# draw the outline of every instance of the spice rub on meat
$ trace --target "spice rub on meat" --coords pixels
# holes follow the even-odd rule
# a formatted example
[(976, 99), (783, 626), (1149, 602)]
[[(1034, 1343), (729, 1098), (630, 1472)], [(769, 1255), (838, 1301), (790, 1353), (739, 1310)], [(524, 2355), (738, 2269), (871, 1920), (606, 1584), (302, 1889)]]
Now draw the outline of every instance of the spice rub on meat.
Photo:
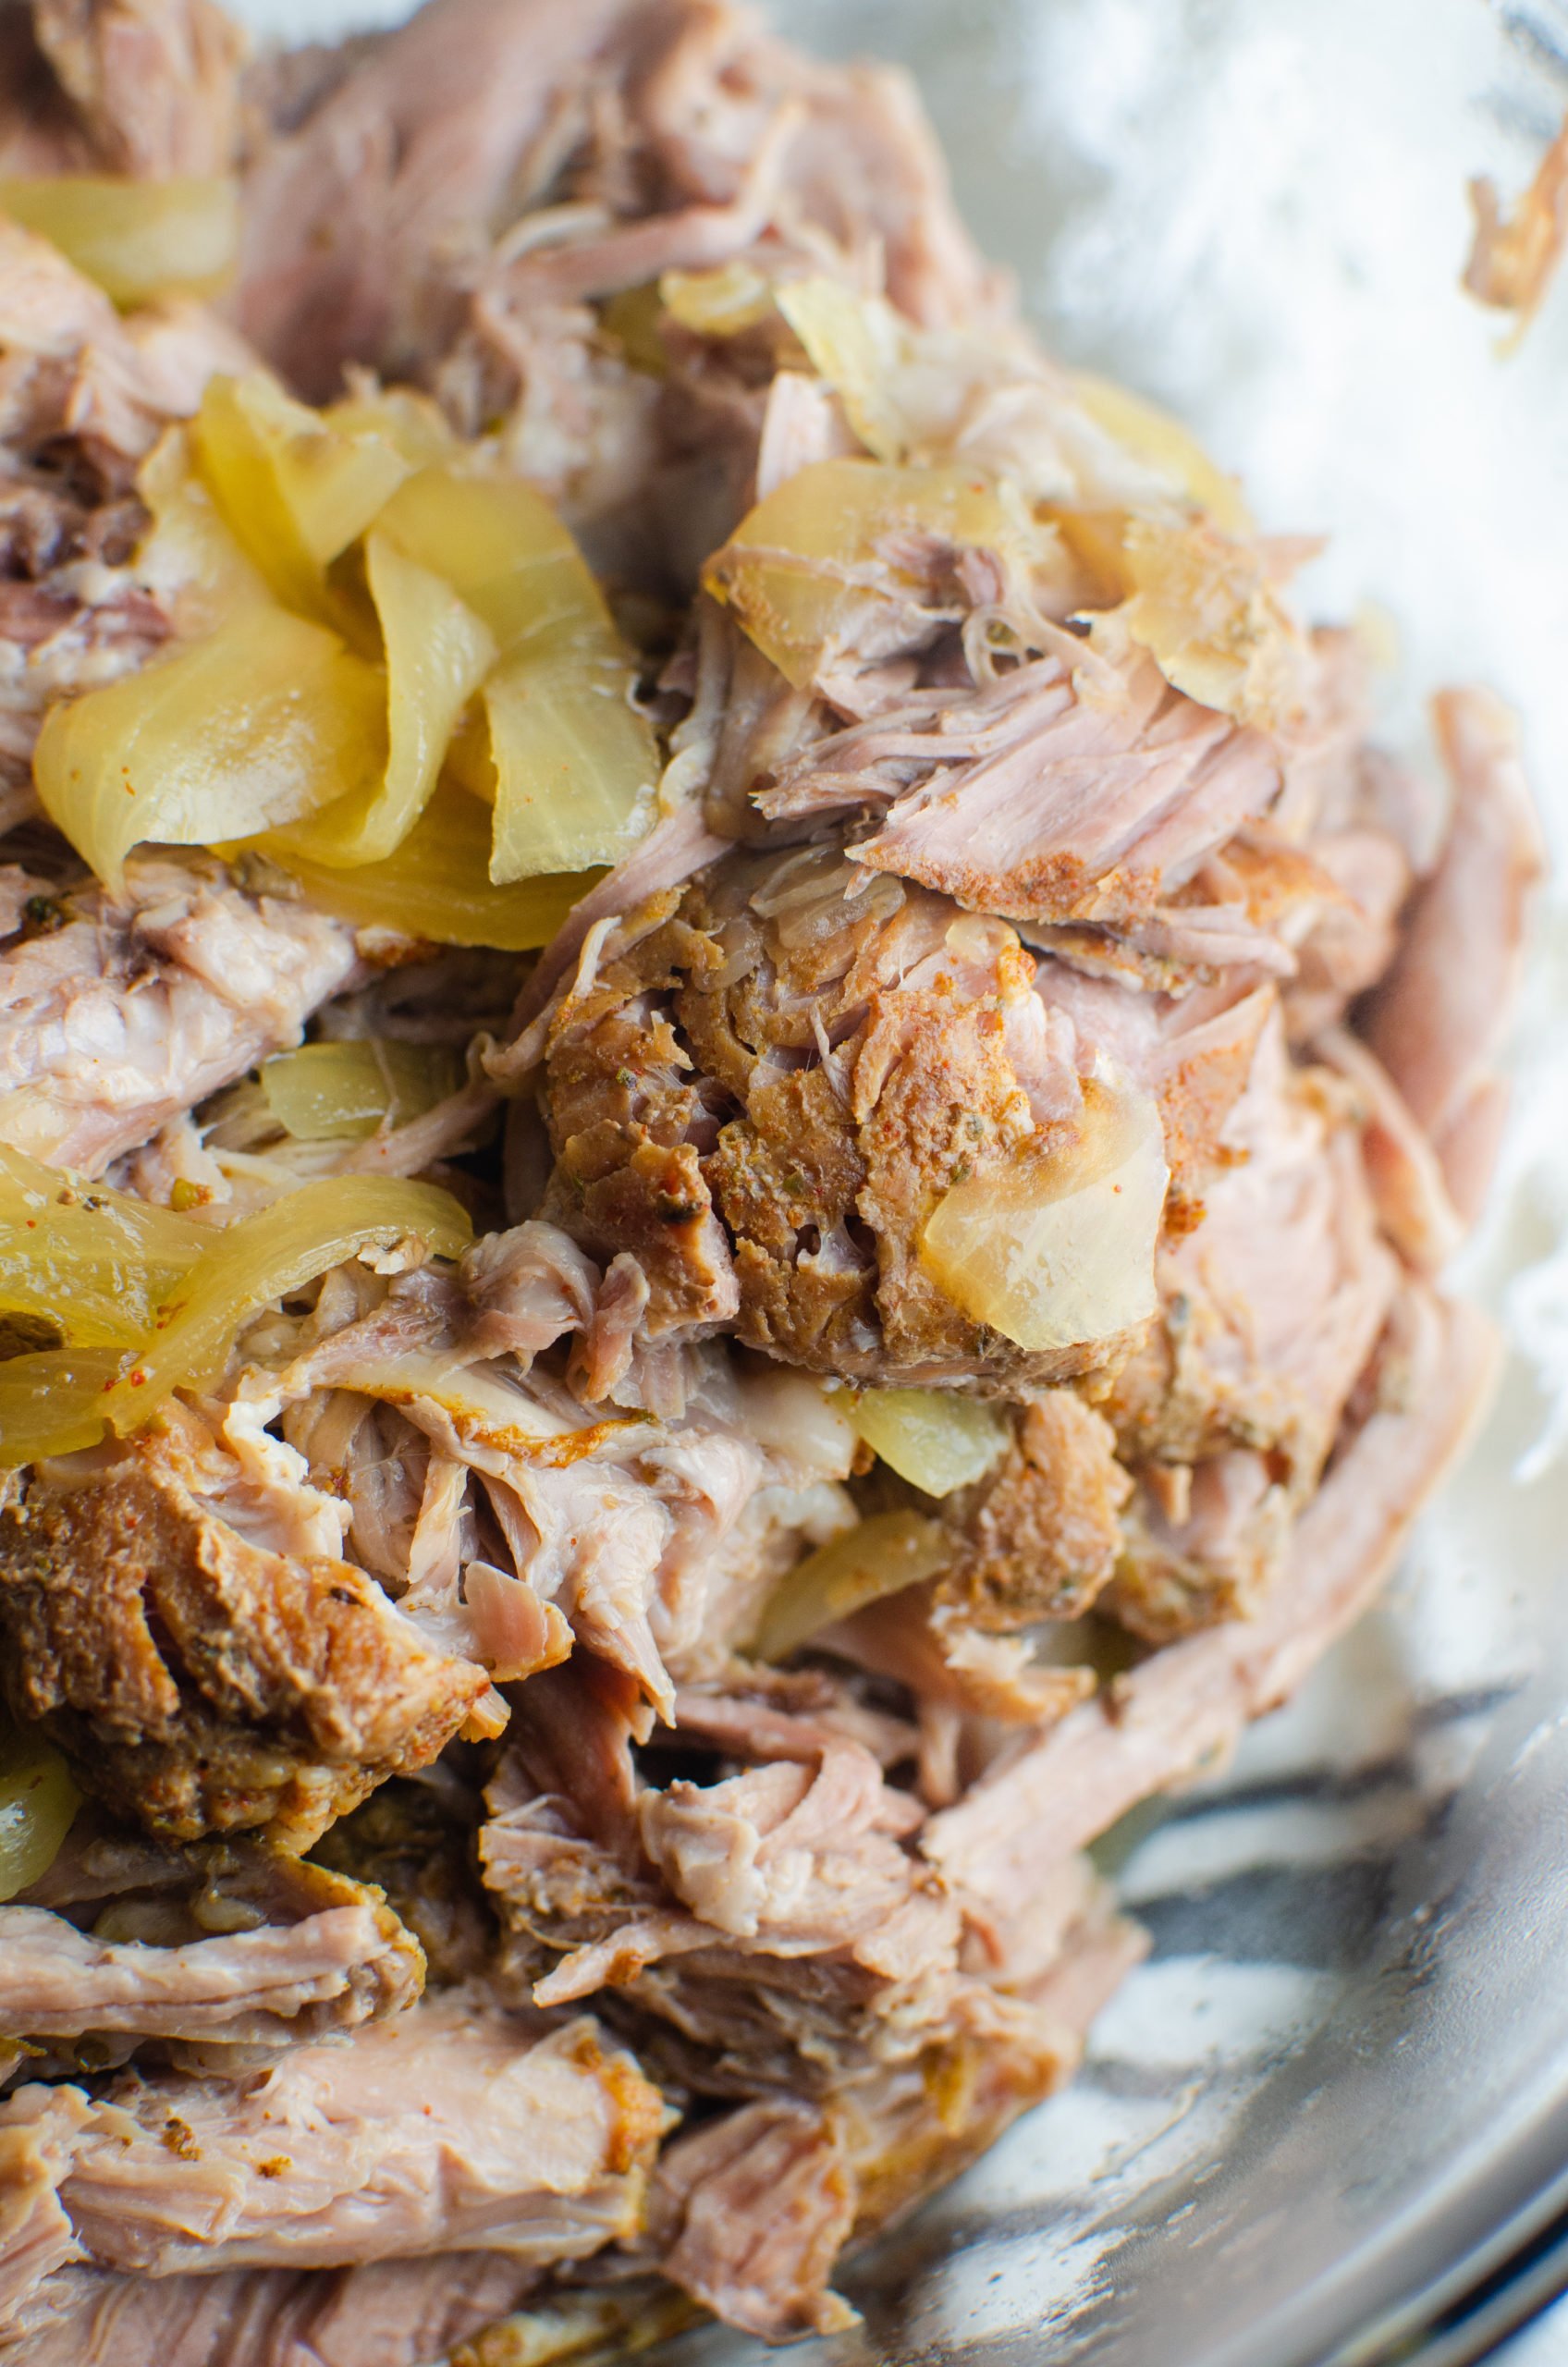
[(231, 1461), (192, 1423), (167, 1419), (116, 1454), (97, 1451), (32, 1470), (0, 1515), (0, 1624), (6, 1639), (6, 1694), (15, 1715), (39, 1723), (67, 1753), (85, 1784), (159, 1834), (187, 1841), (208, 1832), (263, 1829), (279, 1846), (301, 1849), (386, 1776), (432, 1760), (491, 1688), (484, 1669), (431, 1647), (366, 1574), (329, 1552), (280, 1551), (235, 1527), (213, 1503), (238, 1477)]
[(733, 853), (619, 927), (606, 926), (538, 1027), (545, 1058), (541, 1099), (556, 1156), (544, 1212), (597, 1257), (633, 1257), (647, 1277), (646, 1336), (727, 1325), (749, 1346), (845, 1380), (1030, 1388), (1117, 1364), (1136, 1340), (1115, 1332), (1042, 1351), (1022, 1348), (953, 1302), (921, 1255), (924, 1228), (951, 1186), (1004, 1174), (1018, 1159), (1075, 1149), (1096, 1051), (1035, 992), (1035, 960), (1007, 924), (969, 914), (926, 889), (867, 875), (831, 843), (772, 854)]

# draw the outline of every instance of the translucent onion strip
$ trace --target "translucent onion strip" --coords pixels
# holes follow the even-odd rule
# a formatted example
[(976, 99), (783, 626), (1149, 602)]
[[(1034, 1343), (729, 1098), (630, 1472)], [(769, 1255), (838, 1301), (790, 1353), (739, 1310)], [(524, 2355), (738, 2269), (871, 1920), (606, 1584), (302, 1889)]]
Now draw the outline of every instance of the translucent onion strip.
[(388, 504), (380, 526), (410, 558), (445, 579), (488, 627), (501, 655), (484, 689), (490, 739), (488, 759), (464, 775), (468, 785), (495, 799), (490, 877), (496, 884), (617, 862), (653, 824), (658, 756), (651, 728), (631, 703), (633, 673), (596, 583), (571, 536), (542, 497), (522, 483), (435, 467), (410, 479)]
[(864, 1392), (851, 1405), (848, 1416), (855, 1430), (883, 1462), (925, 1493), (940, 1498), (976, 1481), (994, 1466), (1010, 1443), (1012, 1430), (1005, 1417), (995, 1406), (950, 1391), (911, 1389)]
[(814, 1634), (870, 1602), (937, 1575), (952, 1558), (952, 1545), (937, 1522), (910, 1510), (875, 1515), (810, 1554), (783, 1577), (768, 1600), (753, 1650), (757, 1657), (773, 1662), (788, 1656)]
[(334, 611), (326, 596), (325, 568), (370, 525), (410, 468), (388, 435), (366, 428), (349, 432), (289, 397), (268, 373), (256, 372), (240, 378), (217, 375), (209, 382), (190, 434), (198, 466), (229, 527), (284, 605), (330, 622)]
[(228, 278), (238, 259), (240, 226), (239, 184), (232, 177), (183, 177), (147, 181), (126, 177), (63, 174), (36, 178), (0, 178), (0, 213), (47, 239), (121, 307), (138, 307), (167, 293), (214, 293)]
[(392, 1178), (351, 1175), (311, 1183), (221, 1233), (165, 1306), (146, 1346), (103, 1399), (104, 1417), (122, 1435), (135, 1429), (178, 1387), (201, 1387), (219, 1370), (237, 1330), (252, 1310), (288, 1294), (370, 1245), (417, 1235), (436, 1254), (455, 1257), (472, 1237), (472, 1222), (455, 1199), (436, 1186)]
[(309, 1045), (267, 1061), (261, 1071), (262, 1089), (272, 1113), (294, 1139), (302, 1141), (364, 1140), (385, 1126), (408, 1123), (459, 1087), (462, 1081), (461, 1064), (449, 1048), (365, 1038)]
[(203, 639), (177, 647), (131, 676), (51, 709), (33, 760), (35, 781), (43, 807), (103, 880), (117, 889), (129, 849), (144, 840), (197, 845), (237, 840), (304, 816), (355, 790), (386, 762), (385, 690), (379, 674), (346, 651), (337, 635), (276, 606), (250, 607)]
[(43, 1165), (17, 1150), (0, 1145), (0, 1310), (55, 1319), (70, 1346), (130, 1346), (147, 1331), (161, 1303), (211, 1245), (211, 1231), (168, 1209)]
[(40, 1879), (53, 1862), (74, 1819), (80, 1798), (63, 1758), (46, 1743), (0, 1721), (0, 1900), (10, 1899)]
[(291, 842), (316, 862), (342, 868), (383, 861), (396, 851), (430, 799), (457, 720), (496, 655), (491, 632), (442, 577), (406, 555), (386, 534), (372, 531), (365, 544), (367, 577), (383, 635), (386, 661), (388, 754), (385, 778), (289, 835)]
[(118, 1345), (56, 1349), (8, 1358), (0, 1363), (0, 1467), (17, 1467), (44, 1456), (68, 1453), (98, 1444), (104, 1433), (106, 1394), (117, 1377), (128, 1352)]
[(985, 476), (969, 467), (899, 467), (854, 458), (814, 461), (795, 473), (750, 512), (704, 570), (704, 587), (732, 607), (749, 637), (797, 688), (810, 682), (839, 648), (853, 644), (865, 656), (903, 647), (920, 639), (925, 592), (916, 576), (900, 571), (896, 556), (900, 537), (935, 535), (956, 548), (1011, 549), (1023, 531)]
[(267, 840), (264, 852), (299, 882), (312, 904), (354, 925), (444, 944), (526, 951), (547, 944), (572, 906), (603, 876), (599, 870), (533, 877), (498, 887), (489, 877), (493, 818), (488, 806), (451, 784), (443, 784), (398, 849), (384, 861), (351, 870), (314, 863), (295, 846)]

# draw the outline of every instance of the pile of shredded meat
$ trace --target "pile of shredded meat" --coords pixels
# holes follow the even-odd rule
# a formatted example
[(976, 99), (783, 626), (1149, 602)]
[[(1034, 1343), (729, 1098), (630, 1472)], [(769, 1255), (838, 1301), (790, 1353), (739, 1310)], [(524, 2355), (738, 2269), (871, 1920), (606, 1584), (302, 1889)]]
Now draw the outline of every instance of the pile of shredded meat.
[[(773, 2342), (849, 2324), (834, 2268), (1071, 2075), (1090, 2020), (1142, 1948), (1085, 1847), (1280, 1701), (1374, 1596), (1487, 1398), (1489, 1335), (1437, 1280), (1484, 1196), (1505, 1104), (1495, 1067), (1540, 852), (1510, 715), (1480, 687), (1438, 696), (1440, 786), (1368, 746), (1362, 656), (1348, 632), (1302, 630), (1280, 591), (1303, 547), (1254, 534), (1231, 487), (1170, 423), (1095, 394), (1041, 355), (954, 215), (932, 136), (900, 72), (807, 60), (722, 0), (431, 0), (398, 31), (254, 58), (209, 0), (2, 0), (0, 192), (68, 175), (239, 189), (239, 251), (227, 287), (118, 305), (40, 231), (0, 215), (0, 1157), (58, 1178), (22, 1231), (110, 1209), (128, 1246), (96, 1332), (73, 1297), (0, 1296), (0, 1404), (76, 1353), (106, 1396), (88, 1433), (14, 1450), (0, 1478), (0, 1792), (65, 1801), (52, 1841), (0, 1893), (0, 2361), (420, 2367), (521, 2309), (535, 2362), (706, 2311)], [(523, 950), (368, 923), (232, 826), (92, 872), (31, 771), (50, 715), (164, 666), (190, 631), (178, 582), (145, 558), (158, 501), (146, 465), (218, 379), (266, 369), (304, 404), (410, 389), (444, 433), (551, 502), (607, 592), (663, 768), (651, 828)], [(468, 1242), (389, 1220), (287, 1268), (142, 1408), (114, 1412), (203, 1305), (190, 1260), (343, 1181), (444, 1195)], [(312, 1134), (276, 1082), (297, 1046), (360, 1051), (423, 1097)], [(150, 1346), (120, 1348), (141, 1257)]]

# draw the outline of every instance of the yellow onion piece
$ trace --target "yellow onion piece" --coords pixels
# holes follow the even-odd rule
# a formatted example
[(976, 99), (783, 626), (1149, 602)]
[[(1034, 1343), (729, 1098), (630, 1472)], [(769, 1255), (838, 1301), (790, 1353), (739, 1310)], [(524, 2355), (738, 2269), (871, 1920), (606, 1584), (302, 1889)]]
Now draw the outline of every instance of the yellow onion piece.
[(345, 430), (288, 396), (269, 374), (258, 370), (242, 377), (215, 376), (208, 382), (191, 433), (199, 470), (234, 533), (285, 606), (322, 619), (332, 615), (325, 590), (325, 567), (368, 527), (410, 469), (395, 444), (377, 429)]
[(1154, 1256), (1169, 1177), (1158, 1106), (1148, 1094), (1090, 1080), (1079, 1140), (1055, 1155), (1023, 1147), (1006, 1171), (957, 1184), (945, 1195), (925, 1228), (919, 1254), (922, 1266), (949, 1298), (971, 1317), (1031, 1352), (1052, 1352), (1103, 1340), (1143, 1325), (1156, 1311)]
[(662, 321), (666, 309), (659, 284), (652, 283), (617, 292), (597, 307), (600, 330), (619, 341), (624, 360), (632, 367), (658, 378), (668, 374), (668, 355), (662, 337)]
[(1116, 612), (1133, 638), (1150, 650), (1166, 679), (1187, 695), (1242, 722), (1273, 728), (1299, 717), (1305, 702), (1306, 651), (1301, 636), (1268, 583), (1257, 552), (1201, 522), (1182, 526), (1134, 516), (1127, 522), (1121, 545), (1128, 597)]
[(411, 558), (389, 537), (373, 530), (365, 543), (367, 577), (383, 634), (387, 671), (387, 763), (384, 778), (289, 834), (291, 841), (314, 861), (343, 868), (383, 861), (396, 851), (430, 799), (457, 720), (496, 655), (491, 631), (441, 576)]
[(990, 1404), (947, 1391), (909, 1389), (864, 1392), (849, 1411), (854, 1429), (883, 1462), (930, 1496), (943, 1497), (983, 1478), (1006, 1450), (1012, 1433), (1003, 1415)]
[(1189, 430), (1172, 416), (1110, 380), (1087, 372), (1076, 372), (1072, 378), (1075, 393), (1087, 414), (1137, 459), (1168, 480), (1172, 493), (1206, 510), (1224, 533), (1248, 536), (1255, 529), (1237, 480), (1223, 473)]
[(650, 726), (630, 703), (633, 673), (595, 580), (569, 533), (541, 496), (521, 481), (465, 475), (451, 468), (432, 468), (409, 480), (387, 506), (379, 524), (411, 558), (442, 576), (490, 629), (501, 656), (484, 686), (490, 740), (487, 764), (465, 767), (466, 785), (495, 799), (490, 878), (496, 883), (618, 862), (652, 827), (659, 758)]
[(261, 1070), (261, 1085), (273, 1115), (295, 1140), (366, 1140), (383, 1126), (407, 1123), (458, 1089), (462, 1081), (462, 1065), (449, 1048), (367, 1038), (310, 1045), (268, 1060)]
[(126, 177), (65, 174), (37, 178), (0, 178), (0, 213), (51, 240), (83, 275), (96, 282), (117, 304), (129, 308), (174, 292), (212, 293), (228, 278), (238, 259), (240, 222), (239, 184), (233, 177), (184, 177), (145, 181)]
[(128, 852), (140, 841), (200, 844), (237, 840), (308, 815), (353, 790), (386, 763), (385, 691), (378, 672), (349, 655), (337, 635), (274, 605), (247, 607), (201, 640), (177, 645), (135, 674), (50, 710), (34, 757), (35, 784), (45, 810), (103, 880), (117, 889)]
[(380, 929), (439, 943), (525, 951), (546, 944), (576, 901), (603, 876), (600, 870), (533, 877), (497, 888), (488, 877), (493, 820), (488, 806), (449, 783), (442, 783), (401, 845), (385, 861), (350, 870), (316, 864), (290, 845), (264, 840), (264, 852), (299, 882), (313, 904), (363, 929)]
[(452, 456), (459, 443), (435, 399), (406, 386), (382, 387), (368, 380), (349, 396), (327, 407), (321, 416), (330, 429), (348, 437), (375, 436), (398, 454), (411, 472)]
[(571, 535), (542, 495), (519, 479), (469, 474), (454, 465), (423, 469), (401, 484), (379, 520), (380, 527), (413, 559), (443, 577), (488, 626), (502, 654), (531, 634), (554, 625), (596, 623), (614, 634), (604, 598)]
[(617, 645), (595, 629), (561, 628), (533, 637), (502, 661), (486, 682), (484, 695), (496, 781), (490, 876), (498, 883), (614, 863), (631, 852), (653, 827), (659, 767), (651, 729), (630, 703), (631, 673)]
[(731, 605), (749, 637), (795, 686), (804, 686), (849, 644), (868, 656), (917, 644), (922, 636), (924, 585), (898, 564), (897, 537), (932, 533), (959, 547), (1011, 548), (1019, 537), (1019, 522), (984, 475), (962, 466), (903, 467), (851, 458), (816, 461), (799, 471), (752, 510), (704, 569), (704, 583), (712, 595)]
[(187, 427), (168, 428), (140, 468), (136, 486), (153, 521), (138, 548), (135, 564), (137, 579), (154, 594), (181, 640), (193, 639), (235, 617), (241, 608), (274, 605), (272, 595), (261, 572), (241, 547), (196, 471)]
[[(212, 1234), (187, 1217), (41, 1164), (20, 1152), (0, 1144), (0, 1330), (6, 1315), (55, 1322), (57, 1338), (72, 1346), (130, 1346), (148, 1330), (162, 1301), (210, 1245)], [(0, 1377), (12, 1367), (0, 1364)]]
[(904, 459), (910, 443), (910, 421), (891, 391), (911, 358), (911, 326), (885, 301), (859, 297), (840, 283), (821, 276), (782, 284), (775, 292), (778, 308), (802, 342), (815, 371), (838, 394), (850, 424), (862, 444), (879, 460), (895, 463)]
[(41, 1738), (7, 1723), (0, 1723), (0, 1900), (11, 1899), (41, 1878), (54, 1861), (81, 1801), (63, 1757)]
[(666, 271), (657, 286), (662, 306), (677, 322), (700, 335), (717, 337), (738, 335), (766, 320), (776, 310), (774, 285), (753, 263), (737, 257), (724, 264), (702, 272)]
[(937, 1575), (952, 1558), (952, 1545), (937, 1522), (911, 1510), (875, 1515), (809, 1554), (781, 1579), (768, 1600), (752, 1650), (758, 1658), (774, 1662), (788, 1656), (814, 1634), (872, 1601)]
[(311, 1183), (221, 1233), (163, 1307), (149, 1339), (103, 1400), (103, 1414), (122, 1436), (139, 1426), (177, 1387), (202, 1387), (220, 1370), (237, 1330), (252, 1310), (285, 1295), (374, 1244), (385, 1245), (406, 1235), (418, 1236), (436, 1254), (455, 1257), (472, 1237), (472, 1222), (455, 1199), (436, 1186), (387, 1177), (348, 1175)]
[(64, 1454), (98, 1444), (105, 1430), (107, 1396), (126, 1359), (127, 1350), (119, 1345), (58, 1348), (10, 1357), (0, 1363), (0, 1466), (16, 1467), (47, 1455)]

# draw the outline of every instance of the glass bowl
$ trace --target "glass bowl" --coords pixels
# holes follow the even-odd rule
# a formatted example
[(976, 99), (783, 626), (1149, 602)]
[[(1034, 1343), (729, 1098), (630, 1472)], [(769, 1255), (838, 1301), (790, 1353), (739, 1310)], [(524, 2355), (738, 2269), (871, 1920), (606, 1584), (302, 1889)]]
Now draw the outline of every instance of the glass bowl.
[[(1514, 1350), (1492, 1421), (1429, 1515), (1389, 1596), (1286, 1709), (1254, 1728), (1231, 1765), (1111, 1838), (1126, 1900), (1150, 1929), (1153, 1953), (1099, 2018), (1078, 2082), (1020, 2123), (981, 2163), (840, 2275), (864, 2325), (790, 2354), (804, 2367), (1274, 2367), (1473, 2359), (1568, 2278), (1568, 928), (1549, 906), (1515, 1048), (1516, 1112), (1491, 1210), (1455, 1279), (1499, 1316)], [(1178, 410), (1245, 484), (1265, 525), (1331, 537), (1300, 586), (1314, 613), (1362, 619), (1389, 650), (1382, 736), (1406, 754), (1423, 751), (1425, 695), (1444, 679), (1485, 679), (1515, 703), (1553, 848), (1568, 836), (1568, 274), (1515, 354), (1457, 285), (1468, 241), (1467, 177), (1489, 170), (1511, 194), (1528, 180), (1568, 87), (1568, 4), (1537, 0), (1533, 18), (1473, 0), (776, 0), (777, 27), (812, 49), (900, 57), (914, 71), (947, 146), (961, 202), (984, 248), (1011, 265), (1050, 346)], [(370, 0), (251, 0), (251, 24), (317, 38), (408, 13)], [(752, 2367), (763, 2347), (709, 2326), (643, 2354), (652, 2367)]]

